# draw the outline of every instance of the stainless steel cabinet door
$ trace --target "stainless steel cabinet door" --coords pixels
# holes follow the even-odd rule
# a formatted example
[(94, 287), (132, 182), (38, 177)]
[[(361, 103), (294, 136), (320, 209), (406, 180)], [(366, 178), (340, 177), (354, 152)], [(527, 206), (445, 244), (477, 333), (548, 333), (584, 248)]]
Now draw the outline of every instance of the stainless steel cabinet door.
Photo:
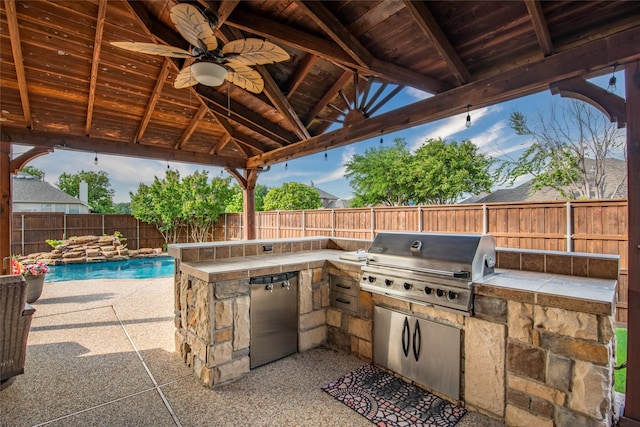
[(374, 311), (374, 362), (454, 399), (459, 399), (460, 383), (460, 340), (461, 334), (459, 329), (432, 321), (421, 319), (388, 309), (375, 306)]

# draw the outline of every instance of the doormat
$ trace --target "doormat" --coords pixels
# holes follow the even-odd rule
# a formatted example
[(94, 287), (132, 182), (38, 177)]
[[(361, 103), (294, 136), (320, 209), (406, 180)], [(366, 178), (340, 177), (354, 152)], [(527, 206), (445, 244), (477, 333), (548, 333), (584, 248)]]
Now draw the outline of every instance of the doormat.
[(448, 427), (455, 426), (460, 419), (466, 414), (466, 410), (442, 399), (414, 385), (408, 383), (386, 372), (369, 363), (347, 374), (322, 388), (325, 392), (379, 426), (387, 426)]

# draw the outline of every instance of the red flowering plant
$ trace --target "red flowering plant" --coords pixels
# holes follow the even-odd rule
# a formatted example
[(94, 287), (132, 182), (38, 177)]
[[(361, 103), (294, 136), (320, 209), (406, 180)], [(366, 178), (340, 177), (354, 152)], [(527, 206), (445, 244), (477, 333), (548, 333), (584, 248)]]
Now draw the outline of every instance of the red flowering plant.
[(15, 257), (11, 259), (12, 270), (12, 274), (16, 275), (20, 274), (25, 277), (34, 277), (48, 272), (49, 268), (47, 263), (43, 261), (37, 261), (34, 263), (26, 263), (23, 261), (19, 261)]

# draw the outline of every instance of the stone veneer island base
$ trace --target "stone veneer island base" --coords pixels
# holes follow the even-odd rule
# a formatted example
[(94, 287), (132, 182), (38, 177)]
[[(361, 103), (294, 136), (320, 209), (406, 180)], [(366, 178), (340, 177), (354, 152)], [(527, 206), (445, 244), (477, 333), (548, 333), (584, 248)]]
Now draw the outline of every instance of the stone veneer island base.
[(288, 271), (299, 271), (298, 332), (298, 351), (302, 352), (317, 346), (326, 345), (355, 355), (367, 362), (372, 361), (373, 306), (381, 306), (456, 327), (462, 330), (461, 393), (457, 403), (510, 425), (561, 426), (610, 426), (614, 423), (613, 368), (615, 361), (615, 299), (618, 257), (575, 253), (522, 251), (498, 249), (497, 273), (474, 285), (475, 305), (474, 316), (468, 317), (431, 307), (359, 291), (355, 310), (347, 311), (332, 306), (330, 295), (330, 277), (339, 276), (359, 283), (361, 263), (340, 259), (344, 252), (367, 248), (371, 242), (345, 239), (307, 238), (303, 239), (171, 245), (168, 252), (178, 261), (175, 285), (176, 331), (176, 350), (205, 386), (212, 387), (232, 381), (249, 372), (250, 350), (250, 310), (249, 277)]

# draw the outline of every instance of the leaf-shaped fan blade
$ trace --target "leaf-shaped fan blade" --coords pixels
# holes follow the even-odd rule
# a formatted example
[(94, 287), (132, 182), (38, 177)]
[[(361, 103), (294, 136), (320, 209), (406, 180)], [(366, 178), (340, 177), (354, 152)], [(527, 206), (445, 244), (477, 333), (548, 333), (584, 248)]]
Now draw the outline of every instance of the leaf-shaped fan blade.
[(237, 86), (254, 93), (261, 93), (264, 87), (264, 82), (260, 74), (255, 70), (247, 66), (236, 64), (227, 64), (231, 68), (228, 72), (226, 79)]
[(182, 69), (178, 74), (174, 82), (174, 87), (178, 89), (190, 87), (195, 85), (198, 83), (193, 74), (191, 70), (191, 65)]
[(179, 58), (188, 58), (192, 57), (191, 53), (185, 50), (180, 48), (150, 43), (132, 42), (111, 42), (112, 45), (130, 51), (161, 56)]
[(216, 50), (218, 46), (217, 40), (208, 20), (204, 16), (197, 8), (189, 4), (182, 3), (173, 7), (170, 12), (170, 17), (179, 33), (192, 45), (196, 47), (200, 46), (197, 40), (201, 40), (207, 47), (208, 51)]
[(253, 65), (266, 64), (288, 60), (290, 57), (288, 53), (278, 46), (272, 43), (262, 40), (253, 38), (235, 40), (228, 43), (222, 48), (223, 55), (227, 56), (227, 61), (234, 64)]

